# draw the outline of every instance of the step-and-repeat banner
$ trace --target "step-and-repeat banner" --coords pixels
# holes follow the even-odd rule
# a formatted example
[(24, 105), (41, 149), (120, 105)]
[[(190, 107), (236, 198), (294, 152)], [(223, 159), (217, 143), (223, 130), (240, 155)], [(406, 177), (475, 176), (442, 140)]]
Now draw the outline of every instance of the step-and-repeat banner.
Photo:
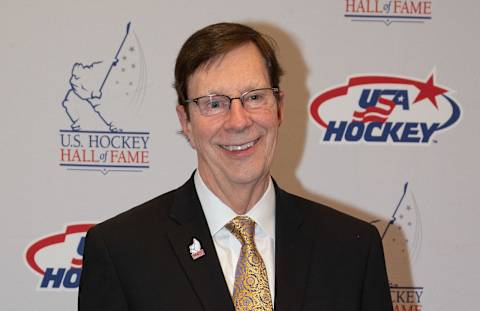
[(286, 96), (286, 114), (272, 174), (286, 190), (326, 204), (376, 225), (383, 239), (392, 297), (396, 311), (436, 310), (475, 310), (480, 280), (479, 259), (480, 252), (477, 199), (480, 171), (479, 123), (480, 55), (479, 28), (480, 4), (474, 1), (402, 0), (257, 1), (105, 1), (6, 1), (0, 2), (1, 98), (1, 256), (0, 309), (5, 310), (75, 310), (85, 233), (93, 225), (182, 184), (195, 168), (195, 154), (181, 136), (175, 110), (176, 96), (172, 86), (175, 56), (188, 35), (208, 24), (223, 21), (246, 23), (277, 40), (279, 57), (286, 72), (281, 84)]

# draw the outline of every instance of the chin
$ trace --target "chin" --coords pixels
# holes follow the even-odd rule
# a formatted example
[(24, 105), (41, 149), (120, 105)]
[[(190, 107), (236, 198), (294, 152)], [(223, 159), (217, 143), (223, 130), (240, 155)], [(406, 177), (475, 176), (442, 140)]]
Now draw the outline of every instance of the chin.
[(231, 174), (229, 174), (229, 179), (233, 182), (237, 184), (249, 184), (258, 182), (260, 180), (268, 175), (268, 173), (266, 173), (262, 170), (252, 170), (252, 171), (247, 168), (246, 169), (240, 168), (235, 173)]

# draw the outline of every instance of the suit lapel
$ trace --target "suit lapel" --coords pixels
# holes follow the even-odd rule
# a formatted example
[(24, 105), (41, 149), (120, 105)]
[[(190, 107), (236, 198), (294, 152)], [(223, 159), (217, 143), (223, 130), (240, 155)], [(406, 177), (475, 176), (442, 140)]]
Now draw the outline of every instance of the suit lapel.
[(311, 259), (312, 241), (305, 233), (303, 224), (304, 220), (303, 207), (298, 205), (298, 201), (293, 198), (293, 196), (283, 191), (275, 183), (276, 189), (276, 234), (275, 279), (276, 286), (275, 295), (275, 311), (287, 311), (300, 310), (302, 307), (302, 303), (306, 286), (308, 271)]
[[(173, 204), (170, 215), (173, 224), (168, 234), (170, 241), (179, 261), (183, 267), (204, 309), (210, 311), (219, 311), (234, 310), (232, 300), (225, 281), (223, 273), (204, 214), (195, 190), (193, 179), (192, 177), (188, 182), (176, 191)], [(200, 242), (205, 255), (195, 260), (190, 255), (189, 247), (192, 243), (194, 237)]]

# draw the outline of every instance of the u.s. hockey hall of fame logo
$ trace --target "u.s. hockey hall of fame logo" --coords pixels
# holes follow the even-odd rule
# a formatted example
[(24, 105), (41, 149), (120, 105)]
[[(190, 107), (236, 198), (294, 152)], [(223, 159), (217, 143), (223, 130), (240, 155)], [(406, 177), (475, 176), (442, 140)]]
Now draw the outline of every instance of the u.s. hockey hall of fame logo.
[(61, 106), (69, 123), (69, 128), (64, 128), (59, 131), (59, 140), (60, 146), (59, 157), (59, 165), (70, 170), (99, 171), (105, 174), (111, 171), (140, 171), (150, 168), (149, 155), (150, 132), (143, 130), (125, 128), (118, 122), (119, 116), (131, 118), (132, 112), (138, 112), (142, 105), (145, 93), (147, 76), (144, 57), (140, 43), (136, 34), (128, 23), (122, 38), (112, 40), (112, 58), (96, 60), (92, 62), (77, 62), (73, 64), (69, 78), (69, 88), (61, 102)]
[(382, 237), (386, 263), (390, 284), (391, 295), (394, 308), (394, 311), (418, 311), (422, 310), (422, 299), (424, 288), (416, 285), (413, 279), (410, 265), (414, 264), (420, 253), (422, 238), (422, 229), (420, 212), (413, 193), (410, 188), (408, 183), (405, 183), (400, 199), (394, 209), (391, 217), (388, 221), (376, 220), (371, 221), (378, 229)]
[(344, 0), (344, 16), (354, 22), (382, 22), (387, 26), (395, 22), (398, 23), (424, 23), (432, 19), (432, 0)]

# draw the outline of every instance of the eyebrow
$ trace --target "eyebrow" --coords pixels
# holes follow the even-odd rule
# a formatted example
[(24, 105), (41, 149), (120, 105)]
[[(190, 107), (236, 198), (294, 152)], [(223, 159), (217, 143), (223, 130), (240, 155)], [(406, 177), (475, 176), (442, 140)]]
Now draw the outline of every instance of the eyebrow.
[[(249, 85), (249, 86), (242, 88), (239, 92), (239, 96), (249, 91), (261, 88), (267, 88), (271, 86), (257, 86)], [(213, 90), (209, 90), (203, 95), (201, 96), (218, 95), (225, 95), (231, 97), (235, 97), (224, 92), (214, 91), (216, 89), (211, 89)]]

